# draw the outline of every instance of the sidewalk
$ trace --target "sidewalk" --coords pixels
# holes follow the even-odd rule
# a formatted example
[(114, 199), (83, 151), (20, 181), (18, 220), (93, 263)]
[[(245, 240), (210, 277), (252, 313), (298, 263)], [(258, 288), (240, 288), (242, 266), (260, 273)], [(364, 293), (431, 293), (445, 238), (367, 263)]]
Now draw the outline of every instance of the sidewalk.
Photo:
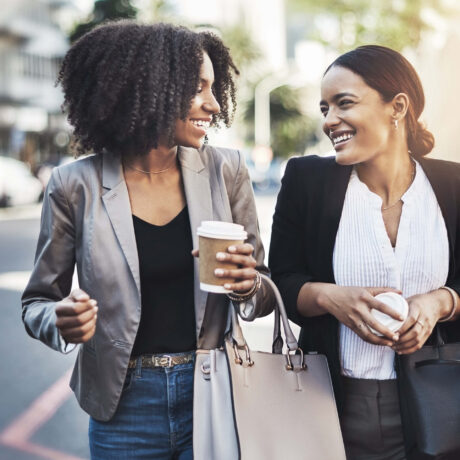
[(40, 218), (42, 205), (40, 202), (36, 204), (19, 206), (14, 207), (0, 208), (0, 221), (19, 220), (31, 219), (35, 219)]

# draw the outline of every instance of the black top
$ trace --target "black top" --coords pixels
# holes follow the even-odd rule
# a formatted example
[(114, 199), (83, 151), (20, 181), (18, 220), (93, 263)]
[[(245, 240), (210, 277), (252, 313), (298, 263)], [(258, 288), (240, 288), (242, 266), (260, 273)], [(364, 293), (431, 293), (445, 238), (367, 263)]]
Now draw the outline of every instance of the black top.
[[(311, 281), (335, 283), (333, 268), (333, 252), (347, 188), (352, 167), (338, 165), (333, 157), (308, 156), (289, 160), (286, 168), (273, 219), (269, 259), (269, 268), (283, 298), (289, 318), (301, 326), (299, 344), (303, 351), (315, 351), (327, 355), (339, 410), (341, 409), (341, 393), (338, 320), (330, 314), (304, 318), (297, 310), (297, 297), (304, 283)], [(446, 284), (460, 294), (460, 163), (417, 157), (432, 186), (445, 221), (449, 240), (450, 257), (448, 278)], [(460, 320), (451, 322), (439, 323), (446, 342), (460, 341)]]
[(143, 354), (194, 351), (196, 344), (194, 302), (194, 273), (193, 258), (191, 252), (193, 246), (187, 205), (177, 216), (164, 226), (157, 226), (149, 223), (133, 215), (133, 220), (139, 259), (142, 306), (140, 323), (131, 356), (135, 357)]

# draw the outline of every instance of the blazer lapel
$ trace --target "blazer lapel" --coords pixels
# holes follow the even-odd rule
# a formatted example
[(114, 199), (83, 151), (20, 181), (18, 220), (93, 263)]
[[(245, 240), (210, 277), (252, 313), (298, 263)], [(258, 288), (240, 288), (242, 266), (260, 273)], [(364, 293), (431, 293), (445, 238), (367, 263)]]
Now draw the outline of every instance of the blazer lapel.
[(319, 224), (320, 229), (318, 234), (321, 235), (318, 242), (317, 256), (318, 258), (318, 266), (321, 267), (321, 278), (330, 282), (335, 283), (333, 271), (333, 254), (335, 243), (344, 203), (345, 196), (352, 168), (351, 166), (341, 166), (334, 162), (331, 166), (332, 172), (324, 174), (324, 179), (322, 184), (322, 205), (320, 213)]
[(107, 212), (123, 253), (127, 261), (137, 288), (140, 295), (140, 286), (139, 263), (130, 202), (126, 183), (124, 179), (121, 161), (119, 156), (108, 153), (103, 154), (102, 171), (102, 182), (104, 191), (102, 198)]
[[(198, 249), (198, 238), (196, 231), (202, 221), (213, 220), (212, 198), (209, 178), (209, 174), (200, 156), (198, 150), (191, 148), (180, 147), (178, 152), (182, 173), (185, 193), (188, 209), (194, 248)], [(206, 308), (207, 294), (200, 289), (199, 276), (199, 260), (195, 258), (194, 265), (194, 292), (195, 308), (196, 328), (197, 338), (199, 336)]]

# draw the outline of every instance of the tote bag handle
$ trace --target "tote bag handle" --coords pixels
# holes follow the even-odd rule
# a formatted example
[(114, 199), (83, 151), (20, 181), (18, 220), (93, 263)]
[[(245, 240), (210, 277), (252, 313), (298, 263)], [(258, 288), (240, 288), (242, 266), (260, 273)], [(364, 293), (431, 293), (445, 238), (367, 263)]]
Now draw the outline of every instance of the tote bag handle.
[[(299, 351), (301, 355), (301, 364), (303, 368), (303, 352), (299, 346), (294, 334), (291, 329), (284, 304), (278, 289), (272, 280), (267, 276), (261, 273), (260, 276), (274, 292), (276, 301), (274, 314), (275, 316), (272, 352), (281, 355), (283, 346), (283, 339), (281, 333), (281, 324), (282, 322), (288, 350), (286, 354), (287, 364), (288, 368), (293, 368), (290, 354)], [(231, 333), (235, 349), (236, 359), (238, 360), (237, 348), (246, 350), (246, 359), (250, 362), (250, 352), (238, 319), (235, 309), (233, 307), (232, 312), (232, 324)]]

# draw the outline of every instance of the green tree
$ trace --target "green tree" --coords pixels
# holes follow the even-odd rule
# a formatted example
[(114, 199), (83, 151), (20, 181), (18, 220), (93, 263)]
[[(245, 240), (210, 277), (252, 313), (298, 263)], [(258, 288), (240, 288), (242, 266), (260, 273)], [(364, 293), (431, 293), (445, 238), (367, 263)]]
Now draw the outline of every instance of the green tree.
[[(300, 108), (300, 102), (302, 99), (302, 90), (285, 85), (273, 90), (270, 94), (270, 127), (271, 137), (270, 144), (275, 157), (286, 157), (295, 153), (302, 153), (308, 145), (316, 141), (315, 133), (316, 129), (316, 122), (310, 118), (306, 117)], [(245, 105), (243, 117), (246, 126), (247, 138), (249, 142), (253, 141), (254, 135), (254, 115), (255, 109), (253, 97)]]
[(263, 56), (262, 52), (254, 42), (248, 30), (243, 25), (235, 25), (235, 26), (223, 28), (221, 31), (222, 39), (225, 44), (230, 50), (233, 59), (236, 65), (239, 69), (243, 78), (247, 78), (252, 73), (251, 71), (257, 64)]
[(76, 26), (70, 35), (71, 42), (73, 42), (96, 26), (108, 20), (121, 19), (123, 18), (128, 19), (132, 19), (136, 18), (138, 12), (137, 8), (133, 6), (131, 0), (98, 0), (94, 3), (94, 7), (87, 21), (76, 25)]
[[(281, 86), (270, 93), (271, 146), (275, 156), (284, 157), (295, 152), (303, 152), (306, 146), (312, 139), (314, 135), (315, 125), (306, 118), (300, 109), (301, 91), (287, 86)], [(228, 27), (221, 30), (221, 35), (224, 42), (229, 48), (235, 63), (241, 72), (239, 89), (241, 109), (237, 112), (237, 116), (242, 122), (245, 133), (245, 137), (248, 144), (254, 144), (254, 92), (256, 84), (265, 75), (260, 73), (259, 64), (263, 58), (263, 54), (252, 38), (250, 32), (240, 24), (232, 27)]]
[[(415, 47), (419, 43), (422, 33), (432, 27), (425, 19), (424, 12), (431, 10), (441, 14), (448, 14), (448, 9), (442, 6), (439, 0), (323, 0), (288, 0), (288, 11), (291, 16), (297, 16), (303, 14), (316, 18), (307, 29), (308, 38), (315, 39), (335, 48), (340, 52), (363, 44), (376, 43), (400, 50), (407, 46)], [(324, 30), (331, 27), (331, 20), (335, 25), (337, 32), (333, 38)]]

